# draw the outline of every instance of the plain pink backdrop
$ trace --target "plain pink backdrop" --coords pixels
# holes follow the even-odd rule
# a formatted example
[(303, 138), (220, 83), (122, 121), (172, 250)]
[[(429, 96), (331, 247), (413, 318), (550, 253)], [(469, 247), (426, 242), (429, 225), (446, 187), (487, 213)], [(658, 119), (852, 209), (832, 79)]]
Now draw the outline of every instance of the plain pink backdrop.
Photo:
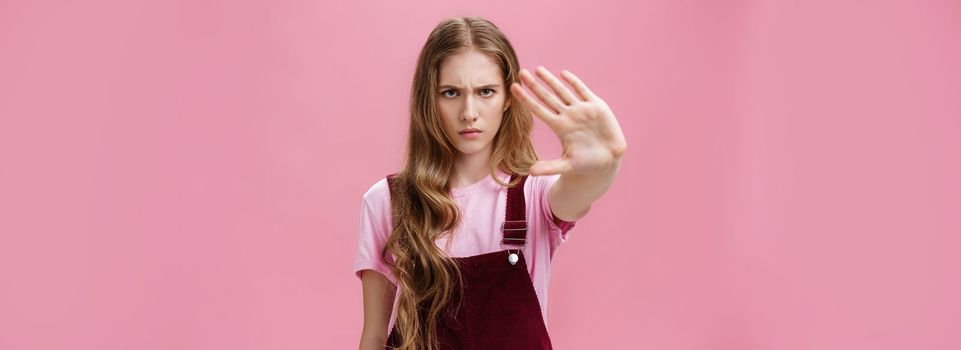
[[(409, 85), (416, 55), (433, 26), (445, 16), (482, 15), (494, 21), (511, 38), (524, 68), (572, 69), (613, 107), (630, 145), (617, 182), (584, 219), (555, 258), (549, 316), (556, 349), (961, 349), (961, 63), (961, 4), (957, 1), (581, 1), (513, 2), (368, 1), (325, 3), (305, 1), (0, 1), (0, 349), (232, 349), (356, 349), (362, 325), (361, 284), (349, 270), (355, 253), (361, 196), (370, 185), (402, 164)], [(554, 135), (538, 121), (535, 144), (543, 157), (560, 154)]]

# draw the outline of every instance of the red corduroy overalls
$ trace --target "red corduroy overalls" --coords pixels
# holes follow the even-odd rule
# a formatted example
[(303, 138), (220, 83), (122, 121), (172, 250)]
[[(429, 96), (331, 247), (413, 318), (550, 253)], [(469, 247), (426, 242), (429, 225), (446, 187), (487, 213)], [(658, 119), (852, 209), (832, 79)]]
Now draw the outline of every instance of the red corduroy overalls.
[[(526, 214), (526, 203), (523, 189), (527, 176), (523, 176), (517, 186), (508, 189), (505, 214), (506, 218), (501, 230), (503, 250), (472, 256), (454, 258), (460, 268), (464, 282), (463, 302), (456, 312), (456, 319), (448, 317), (438, 325), (437, 334), (441, 349), (476, 350), (496, 350), (501, 349), (524, 350), (534, 350), (553, 349), (523, 253), (527, 235)], [(398, 330), (396, 326), (390, 331), (386, 350), (399, 345)], [(459, 300), (455, 298), (444, 311), (443, 315), (449, 315), (450, 308), (457, 306)], [(392, 174), (387, 176), (388, 186), (392, 186)], [(511, 175), (512, 182), (517, 175)]]

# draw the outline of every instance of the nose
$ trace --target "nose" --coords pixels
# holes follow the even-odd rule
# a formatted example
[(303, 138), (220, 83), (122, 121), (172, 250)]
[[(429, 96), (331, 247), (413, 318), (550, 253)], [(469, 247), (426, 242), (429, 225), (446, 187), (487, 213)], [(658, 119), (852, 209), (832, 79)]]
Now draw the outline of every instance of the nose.
[(475, 104), (474, 99), (471, 95), (465, 98), (465, 102), (464, 107), (461, 114), (461, 120), (467, 122), (472, 121), (476, 121), (478, 117), (478, 113), (477, 108), (473, 105)]

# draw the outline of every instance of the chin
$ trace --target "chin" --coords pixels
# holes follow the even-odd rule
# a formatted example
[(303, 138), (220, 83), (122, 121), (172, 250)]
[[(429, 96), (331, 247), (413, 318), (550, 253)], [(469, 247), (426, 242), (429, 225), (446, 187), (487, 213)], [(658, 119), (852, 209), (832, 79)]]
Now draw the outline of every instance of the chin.
[(478, 153), (485, 149), (485, 147), (489, 145), (487, 144), (480, 146), (475, 145), (471, 145), (467, 147), (461, 146), (463, 147), (457, 147), (457, 150), (462, 154), (468, 155)]
[(476, 153), (480, 150), (476, 149), (468, 149), (458, 148), (459, 153), (466, 155), (468, 155)]

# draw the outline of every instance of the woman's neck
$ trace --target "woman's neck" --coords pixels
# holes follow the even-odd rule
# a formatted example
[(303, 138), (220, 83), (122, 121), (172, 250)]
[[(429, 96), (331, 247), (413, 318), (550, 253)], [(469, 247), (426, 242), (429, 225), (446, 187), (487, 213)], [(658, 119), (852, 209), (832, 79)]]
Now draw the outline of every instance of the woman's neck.
[(476, 183), (486, 177), (490, 172), (489, 168), (490, 162), (490, 148), (486, 148), (484, 151), (480, 151), (473, 154), (461, 154), (455, 162), (452, 176), (453, 180), (451, 184), (452, 189), (466, 186)]

